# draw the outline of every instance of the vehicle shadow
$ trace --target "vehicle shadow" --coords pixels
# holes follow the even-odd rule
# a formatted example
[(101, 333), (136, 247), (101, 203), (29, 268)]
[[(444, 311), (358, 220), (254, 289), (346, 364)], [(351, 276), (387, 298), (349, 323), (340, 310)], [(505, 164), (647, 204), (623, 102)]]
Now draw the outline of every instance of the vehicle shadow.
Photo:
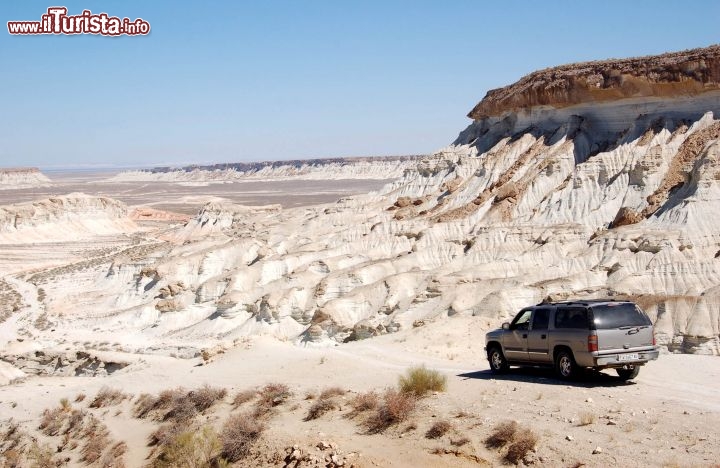
[(500, 374), (493, 374), (489, 369), (480, 371), (469, 372), (456, 375), (468, 379), (490, 380), (511, 381), (533, 383), (545, 385), (556, 385), (582, 387), (586, 388), (601, 387), (612, 387), (631, 386), (637, 384), (633, 381), (623, 381), (619, 377), (602, 372), (587, 370), (572, 380), (561, 380), (554, 374), (554, 370), (550, 368), (540, 367), (523, 367), (519, 368), (511, 368), (506, 373)]

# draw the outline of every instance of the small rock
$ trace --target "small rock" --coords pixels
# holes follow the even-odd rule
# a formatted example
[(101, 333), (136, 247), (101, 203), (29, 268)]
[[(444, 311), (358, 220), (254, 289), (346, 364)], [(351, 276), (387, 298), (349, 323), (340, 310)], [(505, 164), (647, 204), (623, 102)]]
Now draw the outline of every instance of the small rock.
[(598, 447), (595, 448), (592, 453), (593, 455), (602, 453), (602, 448), (598, 446)]
[(566, 435), (565, 439), (568, 441), (573, 441), (574, 439), (575, 438), (571, 435)]
[(611, 420), (610, 419), (607, 423), (607, 425), (617, 425), (617, 423), (615, 421)]
[(591, 398), (587, 398), (585, 401), (588, 403), (593, 403), (593, 399)]

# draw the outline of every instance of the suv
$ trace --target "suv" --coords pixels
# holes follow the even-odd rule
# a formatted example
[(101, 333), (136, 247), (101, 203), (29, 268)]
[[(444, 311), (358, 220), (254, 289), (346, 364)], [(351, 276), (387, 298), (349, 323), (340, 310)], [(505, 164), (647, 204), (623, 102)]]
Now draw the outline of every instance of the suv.
[(560, 378), (568, 379), (576, 375), (581, 368), (604, 369), (613, 367), (622, 380), (634, 379), (638, 374), (640, 366), (658, 358), (659, 352), (656, 345), (652, 323), (646, 314), (634, 303), (625, 301), (599, 300), (544, 303), (522, 309), (510, 323), (503, 323), (502, 328), (486, 333), (486, 351), (492, 373), (503, 373), (511, 365), (553, 365)]

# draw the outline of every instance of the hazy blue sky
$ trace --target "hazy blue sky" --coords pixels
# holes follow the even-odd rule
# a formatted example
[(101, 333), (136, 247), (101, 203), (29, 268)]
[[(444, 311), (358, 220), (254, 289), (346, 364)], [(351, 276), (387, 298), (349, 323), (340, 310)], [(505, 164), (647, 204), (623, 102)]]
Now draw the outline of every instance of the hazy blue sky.
[[(464, 116), (489, 89), (505, 85), (538, 68), (583, 60), (643, 55), (710, 45), (718, 41), (720, 1), (594, 1), (370, 1), (166, 1), (152, 0), (39, 2), (38, 0), (3, 1), (0, 8), (0, 166), (37, 165), (44, 167), (86, 164), (142, 165), (340, 156), (427, 153), (449, 144), (470, 121)], [(49, 6), (67, 5), (70, 14), (79, 14), (85, 9), (133, 19), (139, 17), (151, 22), (150, 36), (112, 38), (99, 36), (9, 36), (5, 23), (10, 20), (38, 20)]]

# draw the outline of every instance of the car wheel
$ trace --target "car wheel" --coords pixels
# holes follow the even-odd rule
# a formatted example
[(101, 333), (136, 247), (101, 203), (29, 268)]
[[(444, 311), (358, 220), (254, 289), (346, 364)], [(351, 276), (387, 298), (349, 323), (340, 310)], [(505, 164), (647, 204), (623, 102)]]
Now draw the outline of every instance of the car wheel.
[(624, 381), (636, 378), (639, 374), (640, 366), (634, 366), (629, 369), (618, 368), (616, 371), (620, 379)]
[(488, 358), (490, 365), (491, 372), (497, 374), (504, 373), (509, 367), (506, 359), (502, 351), (499, 347), (494, 347), (489, 350), (488, 354)]
[(559, 352), (556, 357), (555, 362), (555, 368), (557, 373), (559, 377), (566, 380), (573, 378), (576, 374), (576, 364), (573, 357), (572, 352), (563, 350)]

